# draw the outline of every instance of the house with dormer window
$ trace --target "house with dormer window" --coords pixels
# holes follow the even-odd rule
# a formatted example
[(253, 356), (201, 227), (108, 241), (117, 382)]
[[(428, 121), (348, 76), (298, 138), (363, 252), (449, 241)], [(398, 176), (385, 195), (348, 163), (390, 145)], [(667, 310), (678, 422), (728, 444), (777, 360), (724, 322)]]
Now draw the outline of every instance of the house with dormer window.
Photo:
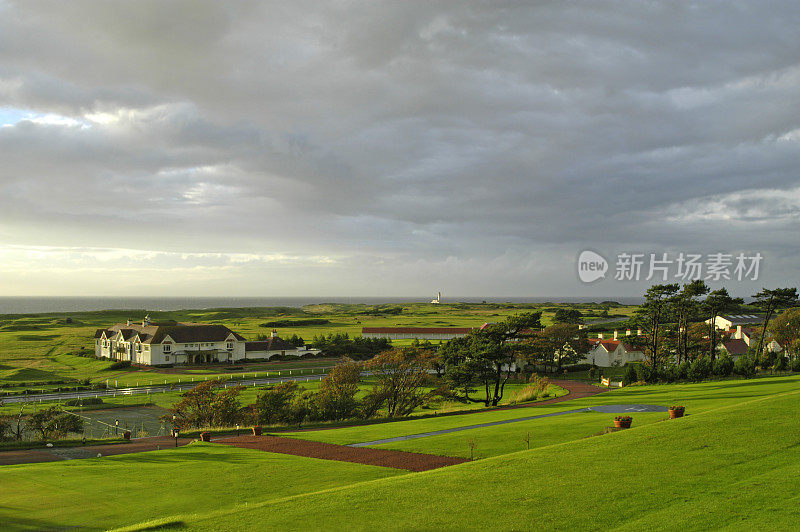
[(231, 362), (246, 358), (246, 339), (223, 325), (191, 323), (179, 323), (171, 321), (155, 323), (147, 315), (141, 322), (135, 323), (130, 320), (123, 324), (116, 324), (106, 329), (98, 329), (95, 334), (95, 356), (145, 365), (203, 364), (218, 362)]

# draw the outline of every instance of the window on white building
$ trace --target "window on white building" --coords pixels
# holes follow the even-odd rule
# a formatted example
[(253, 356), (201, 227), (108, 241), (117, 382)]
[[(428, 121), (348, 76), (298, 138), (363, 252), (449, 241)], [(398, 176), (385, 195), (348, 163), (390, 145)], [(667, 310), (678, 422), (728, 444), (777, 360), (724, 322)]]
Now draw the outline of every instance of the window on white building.
[(169, 355), (165, 355), (165, 361), (170, 361), (170, 357)]
[(164, 354), (165, 353), (171, 352), (171, 345), (167, 344), (166, 343), (163, 347)]
[(226, 348), (230, 350), (231, 348), (232, 350), (234, 346), (233, 342), (227, 342), (226, 344)]

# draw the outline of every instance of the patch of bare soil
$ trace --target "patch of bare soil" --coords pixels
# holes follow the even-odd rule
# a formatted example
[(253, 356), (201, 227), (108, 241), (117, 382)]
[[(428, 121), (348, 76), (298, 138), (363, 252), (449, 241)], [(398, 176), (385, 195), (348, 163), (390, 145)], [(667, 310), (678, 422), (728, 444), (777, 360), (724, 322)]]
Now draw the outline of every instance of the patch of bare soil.
[(212, 440), (217, 443), (270, 452), (324, 459), (349, 462), (400, 469), (417, 472), (433, 469), (465, 462), (466, 460), (462, 458), (432, 455), (417, 453), (367, 448), (358, 448), (326, 443), (271, 436), (241, 436), (237, 437)]

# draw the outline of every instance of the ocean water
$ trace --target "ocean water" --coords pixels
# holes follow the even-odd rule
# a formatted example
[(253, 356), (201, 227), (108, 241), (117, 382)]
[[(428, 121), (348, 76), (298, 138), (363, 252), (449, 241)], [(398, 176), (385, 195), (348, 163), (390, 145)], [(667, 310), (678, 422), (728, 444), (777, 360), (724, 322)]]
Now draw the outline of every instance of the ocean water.
[[(214, 308), (268, 307), (301, 307), (305, 305), (325, 303), (376, 304), (427, 302), (431, 300), (431, 296), (409, 297), (329, 297), (318, 297), (0, 297), (0, 314), (16, 314), (58, 312), (71, 312), (116, 309), (143, 309), (153, 311)], [(625, 304), (639, 304), (642, 298), (596, 297), (493, 297), (465, 296), (463, 297), (443, 297), (441, 302), (448, 303), (461, 302), (478, 303), (483, 301), (497, 303), (586, 302), (612, 300)]]

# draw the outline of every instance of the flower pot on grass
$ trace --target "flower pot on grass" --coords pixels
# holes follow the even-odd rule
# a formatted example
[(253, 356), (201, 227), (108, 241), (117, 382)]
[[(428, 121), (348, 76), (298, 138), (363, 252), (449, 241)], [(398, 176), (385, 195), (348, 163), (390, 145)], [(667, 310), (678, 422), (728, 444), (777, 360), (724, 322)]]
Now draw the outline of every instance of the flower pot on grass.
[(673, 419), (683, 417), (685, 411), (685, 407), (683, 406), (670, 406), (669, 411), (670, 419)]
[(251, 429), (253, 430), (253, 435), (259, 436), (262, 435), (262, 427), (260, 426), (255, 426)]
[(210, 442), (211, 434), (208, 432), (201, 432), (200, 434), (200, 438), (202, 442)]
[(614, 420), (615, 428), (630, 428), (632, 421), (632, 417), (628, 416), (617, 416)]
[(131, 438), (131, 431), (129, 430), (125, 430), (123, 433), (123, 438), (126, 440), (130, 440)]

